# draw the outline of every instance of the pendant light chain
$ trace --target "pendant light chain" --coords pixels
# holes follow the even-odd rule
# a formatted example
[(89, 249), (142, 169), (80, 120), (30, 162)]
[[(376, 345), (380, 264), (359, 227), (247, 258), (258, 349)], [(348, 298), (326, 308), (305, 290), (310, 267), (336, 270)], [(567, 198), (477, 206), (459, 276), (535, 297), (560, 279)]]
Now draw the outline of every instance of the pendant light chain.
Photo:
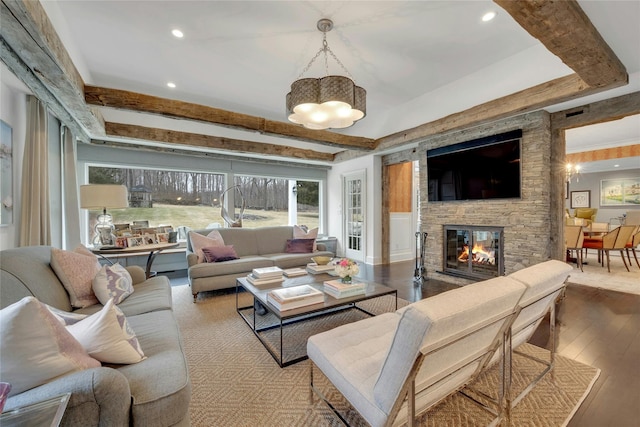
[(310, 61), (296, 79), (297, 80), (301, 79), (307, 71), (311, 68), (313, 64), (320, 55), (324, 53), (325, 76), (329, 76), (328, 56), (327, 51), (331, 56), (342, 69), (349, 77), (349, 78), (355, 82), (355, 80), (353, 77), (343, 64), (337, 57), (330, 48), (326, 39), (326, 33), (323, 33), (323, 45), (316, 54)]
[[(329, 19), (324, 18), (317, 21), (317, 29), (323, 33), (322, 46), (291, 85), (291, 91), (285, 96), (287, 117), (290, 122), (301, 125), (308, 129), (320, 130), (327, 129), (343, 129), (351, 126), (366, 115), (366, 91), (361, 87), (356, 85), (352, 76), (343, 64), (332, 51), (327, 41), (326, 33), (333, 28), (333, 22)], [(317, 78), (304, 77), (320, 56), (324, 55), (324, 66), (325, 76)], [(334, 59), (342, 70), (333, 75), (329, 75), (329, 56)]]

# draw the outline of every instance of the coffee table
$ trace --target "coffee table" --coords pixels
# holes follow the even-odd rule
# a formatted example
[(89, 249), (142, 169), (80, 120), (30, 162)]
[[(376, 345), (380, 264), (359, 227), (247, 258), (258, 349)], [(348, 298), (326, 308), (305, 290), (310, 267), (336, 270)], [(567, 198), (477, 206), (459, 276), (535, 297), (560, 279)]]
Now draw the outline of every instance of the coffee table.
[[(284, 346), (283, 331), (287, 326), (325, 316), (330, 316), (343, 313), (347, 310), (355, 310), (370, 316), (376, 315), (357, 304), (369, 300), (390, 295), (395, 299), (395, 309), (397, 309), (397, 290), (377, 283), (357, 280), (366, 284), (365, 294), (345, 298), (337, 299), (325, 294), (324, 302), (285, 311), (280, 311), (266, 300), (269, 291), (282, 287), (289, 287), (303, 285), (309, 285), (322, 292), (324, 280), (330, 280), (336, 278), (328, 274), (318, 274), (320, 275), (298, 277), (284, 280), (279, 286), (257, 287), (248, 282), (246, 278), (240, 278), (236, 280), (236, 310), (276, 361), (280, 367), (285, 367), (299, 362), (308, 358), (305, 350), (303, 355), (284, 361)], [(253, 296), (254, 306), (239, 306), (239, 295), (243, 289)], [(267, 340), (266, 335), (275, 329), (279, 329), (279, 349), (274, 349), (271, 342)], [(256, 313), (254, 307), (256, 301), (263, 305), (267, 310), (267, 314), (261, 316)]]

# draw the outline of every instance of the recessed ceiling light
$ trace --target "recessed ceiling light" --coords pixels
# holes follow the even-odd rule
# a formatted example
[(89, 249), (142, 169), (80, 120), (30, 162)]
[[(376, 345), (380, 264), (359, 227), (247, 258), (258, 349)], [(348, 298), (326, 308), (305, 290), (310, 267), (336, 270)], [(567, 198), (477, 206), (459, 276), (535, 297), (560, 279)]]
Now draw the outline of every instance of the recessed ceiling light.
[(172, 34), (177, 38), (182, 38), (184, 36), (183, 32), (178, 29), (174, 29), (173, 31), (172, 29)]
[(615, 169), (616, 168), (620, 166), (619, 164), (614, 164)]
[(175, 88), (176, 86), (176, 84), (172, 82), (168, 82), (167, 85), (170, 88)]
[(488, 12), (482, 16), (482, 20), (483, 22), (487, 22), (495, 18), (496, 14), (496, 12), (490, 11), (492, 12)]

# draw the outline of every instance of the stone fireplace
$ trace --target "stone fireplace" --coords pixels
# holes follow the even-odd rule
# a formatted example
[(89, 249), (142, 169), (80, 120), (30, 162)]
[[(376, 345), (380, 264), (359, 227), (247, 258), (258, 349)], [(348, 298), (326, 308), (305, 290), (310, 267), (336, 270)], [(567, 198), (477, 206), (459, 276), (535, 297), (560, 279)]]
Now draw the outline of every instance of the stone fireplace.
[(504, 275), (503, 248), (503, 227), (497, 227), (455, 225), (444, 225), (444, 252), (443, 257), (444, 261), (443, 272), (447, 274), (474, 279), (484, 279)]
[[(489, 277), (504, 275), (552, 258), (557, 244), (557, 233), (552, 232), (555, 226), (554, 217), (564, 202), (564, 195), (562, 191), (563, 155), (564, 146), (552, 148), (550, 118), (548, 113), (539, 111), (496, 121), (469, 129), (435, 135), (424, 140), (420, 146), (420, 183), (428, 183), (426, 151), (431, 149), (450, 145), (511, 131), (515, 129), (522, 129), (521, 148), (521, 197), (503, 199), (438, 201), (429, 201), (426, 186), (421, 185), (420, 198), (420, 211), (421, 231), (428, 233), (425, 251), (425, 266), (428, 277), (461, 285), (465, 285)], [(489, 255), (473, 249), (474, 243), (489, 243)], [(463, 254), (465, 245), (470, 245), (471, 259)]]

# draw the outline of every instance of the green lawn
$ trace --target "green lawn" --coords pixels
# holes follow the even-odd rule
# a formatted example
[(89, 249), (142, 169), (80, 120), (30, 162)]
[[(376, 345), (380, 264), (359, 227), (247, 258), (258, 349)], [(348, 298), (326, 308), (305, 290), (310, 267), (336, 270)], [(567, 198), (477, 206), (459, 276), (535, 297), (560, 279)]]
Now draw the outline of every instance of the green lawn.
[[(219, 207), (203, 206), (184, 206), (155, 204), (153, 208), (138, 208), (116, 209), (108, 211), (112, 216), (114, 223), (133, 223), (133, 221), (148, 220), (150, 228), (162, 225), (181, 226), (187, 226), (194, 229), (201, 229), (212, 223), (218, 223), (223, 227), (225, 223), (221, 216)], [(269, 211), (250, 209), (245, 209), (243, 220), (243, 227), (252, 228), (265, 226), (288, 225), (288, 211)], [(298, 223), (313, 228), (318, 226), (318, 212), (298, 212)], [(100, 211), (90, 211), (92, 224)]]

